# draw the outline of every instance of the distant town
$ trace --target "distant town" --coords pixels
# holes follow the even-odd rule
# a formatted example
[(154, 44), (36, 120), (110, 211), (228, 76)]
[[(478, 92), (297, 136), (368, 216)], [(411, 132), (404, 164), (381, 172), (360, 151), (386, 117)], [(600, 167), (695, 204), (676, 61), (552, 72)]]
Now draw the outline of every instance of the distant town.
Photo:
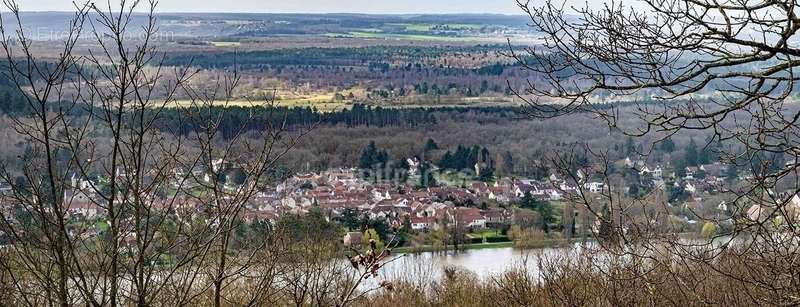
[[(239, 215), (244, 224), (264, 223), (274, 225), (287, 215), (302, 216), (312, 213), (321, 214), (328, 221), (339, 225), (348, 239), (371, 232), (381, 240), (387, 240), (398, 231), (404, 234), (401, 244), (408, 248), (433, 249), (462, 248), (471, 244), (510, 244), (521, 247), (534, 246), (543, 242), (564, 242), (602, 235), (603, 229), (601, 215), (615, 214), (606, 208), (603, 195), (620, 192), (630, 198), (643, 197), (654, 207), (664, 200), (672, 213), (665, 221), (671, 231), (699, 234), (712, 231), (697, 216), (717, 216), (712, 235), (731, 225), (734, 212), (732, 200), (721, 197), (736, 181), (749, 180), (745, 174), (732, 172), (727, 165), (718, 162), (676, 169), (631, 158), (613, 162), (618, 172), (637, 181), (617, 187), (587, 169), (563, 176), (554, 173), (544, 178), (493, 177), (493, 162), (481, 160), (478, 148), (459, 148), (456, 155), (445, 154), (438, 166), (415, 157), (404, 159), (400, 163), (386, 164), (386, 156), (370, 144), (361, 155), (364, 168), (336, 168), (318, 172), (297, 173), (261, 189), (247, 203)], [(215, 180), (221, 181), (228, 192), (234, 193), (246, 182), (245, 173), (234, 163), (217, 159), (207, 168), (173, 169), (172, 190), (164, 192), (163, 199), (152, 199), (153, 210), (168, 210), (178, 219), (193, 219), (204, 216), (203, 187)], [(64, 197), (64, 208), (73, 221), (94, 226), (91, 230), (82, 232), (83, 236), (100, 235), (105, 228), (104, 219), (107, 213), (97, 192), (108, 182), (108, 178), (84, 178), (74, 174)], [(449, 170), (447, 164), (457, 163), (459, 153), (473, 152), (474, 169)], [(745, 213), (753, 220), (758, 220), (763, 206), (754, 204)], [(587, 212), (577, 199), (593, 201), (588, 207), (598, 206), (597, 212)], [(791, 198), (792, 206), (800, 208), (800, 196)], [(625, 230), (625, 220), (617, 215), (612, 221), (619, 222)], [(15, 207), (7, 202), (4, 208), (10, 214)], [(12, 190), (6, 187), (1, 190), (8, 195)]]

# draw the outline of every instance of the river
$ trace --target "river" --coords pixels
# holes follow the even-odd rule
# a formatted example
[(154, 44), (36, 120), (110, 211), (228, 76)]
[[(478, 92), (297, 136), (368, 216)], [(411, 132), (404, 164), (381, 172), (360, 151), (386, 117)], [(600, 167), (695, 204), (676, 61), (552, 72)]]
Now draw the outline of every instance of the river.
[[(576, 259), (584, 247), (579, 242), (569, 247), (559, 247), (530, 249), (500, 248), (476, 249), (457, 252), (428, 252), (404, 255), (385, 266), (380, 273), (387, 279), (392, 280), (415, 281), (435, 281), (443, 276), (445, 268), (453, 267), (474, 273), (477, 278), (482, 280), (497, 276), (514, 268), (524, 266), (528, 272), (538, 276), (539, 270), (539, 261), (560, 260), (567, 258)], [(731, 243), (731, 237), (723, 236), (712, 240), (711, 245), (707, 246), (709, 242), (703, 239), (691, 238), (682, 239), (685, 244), (696, 243), (698, 247), (706, 248), (710, 246), (718, 247), (724, 243)], [(597, 252), (594, 243), (588, 243), (589, 248)]]
[(551, 259), (573, 255), (577, 248), (570, 248), (564, 247), (554, 248), (526, 249), (504, 248), (476, 249), (457, 252), (428, 252), (404, 255), (385, 266), (382, 270), (382, 275), (389, 280), (395, 280), (434, 281), (439, 279), (444, 272), (445, 268), (453, 267), (474, 273), (478, 279), (484, 279), (496, 276), (516, 267), (525, 266), (532, 273), (536, 273), (540, 259)]

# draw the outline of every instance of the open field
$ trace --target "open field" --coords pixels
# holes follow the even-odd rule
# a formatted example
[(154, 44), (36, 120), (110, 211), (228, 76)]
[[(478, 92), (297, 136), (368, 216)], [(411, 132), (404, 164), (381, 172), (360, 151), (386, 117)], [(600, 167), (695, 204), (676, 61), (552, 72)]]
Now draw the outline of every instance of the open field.
[(389, 102), (377, 104), (386, 107), (490, 107), (494, 106), (497, 107), (520, 106), (521, 104), (516, 97), (463, 97), (442, 96), (438, 97), (410, 97), (406, 100)]
[[(500, 97), (443, 97), (438, 100), (418, 100), (391, 102), (369, 101), (339, 100), (335, 100), (335, 93), (323, 93), (317, 94), (303, 95), (280, 98), (276, 100), (275, 106), (294, 108), (304, 108), (308, 107), (317, 109), (320, 112), (334, 112), (349, 109), (355, 104), (361, 104), (375, 107), (390, 108), (445, 108), (462, 107), (466, 108), (473, 107), (507, 107), (520, 106), (513, 99)], [(234, 99), (229, 101), (219, 101), (214, 103), (215, 106), (236, 107), (255, 107), (266, 106), (265, 102), (257, 100)], [(189, 100), (177, 100), (167, 105), (169, 107), (187, 107), (193, 103)], [(446, 182), (454, 180), (462, 181), (466, 178), (448, 176), (440, 179)]]
[[(333, 102), (333, 95), (314, 95), (316, 96), (311, 96), (277, 100), (275, 106), (281, 107), (298, 108), (304, 108), (308, 107), (313, 108), (320, 112), (335, 112), (350, 108), (353, 105), (342, 102)], [(266, 103), (258, 101), (244, 100), (232, 100), (228, 101), (219, 101), (214, 103), (214, 106), (221, 107), (253, 107), (266, 106)], [(188, 100), (178, 100), (170, 104), (167, 106), (172, 108), (187, 107), (192, 105), (192, 101)]]
[(477, 232), (469, 233), (466, 236), (469, 238), (507, 238), (507, 236), (501, 234), (499, 230), (491, 229), (483, 229)]
[(421, 41), (442, 42), (459, 42), (466, 43), (470, 42), (475, 43), (501, 43), (506, 41), (506, 38), (502, 37), (470, 36), (448, 36), (428, 34), (414, 34), (392, 33), (364, 31), (352, 31), (347, 33), (326, 33), (324, 36), (336, 38), (351, 38), (374, 39), (399, 40)]
[(477, 24), (470, 24), (456, 23), (442, 24), (420, 23), (400, 23), (396, 24), (388, 24), (394, 26), (398, 26), (403, 27), (407, 31), (415, 31), (422, 32), (433, 31), (435, 27), (438, 27), (450, 30), (475, 30), (479, 29), (484, 26)]
[(212, 46), (217, 47), (240, 47), (242, 43), (238, 42), (234, 42), (220, 41), (211, 41), (213, 42), (209, 42)]

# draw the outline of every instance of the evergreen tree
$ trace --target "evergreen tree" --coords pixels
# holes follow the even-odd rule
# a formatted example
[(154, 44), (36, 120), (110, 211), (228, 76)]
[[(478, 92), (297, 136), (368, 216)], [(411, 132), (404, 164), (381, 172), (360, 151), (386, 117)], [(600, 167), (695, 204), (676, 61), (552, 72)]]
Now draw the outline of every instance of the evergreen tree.
[(419, 165), (420, 179), (419, 186), (423, 188), (432, 187), (436, 186), (437, 183), (430, 166), (427, 162), (423, 161)]
[(388, 239), (392, 228), (388, 225), (384, 219), (373, 219), (366, 215), (363, 215), (362, 219), (360, 223), (361, 229), (362, 231), (366, 231), (372, 228), (377, 233), (378, 237), (384, 240)]
[(634, 153), (635, 151), (635, 145), (634, 140), (632, 137), (628, 137), (627, 141), (626, 139), (625, 149), (625, 153), (626, 155), (630, 155)]
[(533, 166), (533, 169), (531, 170), (531, 174), (534, 178), (538, 179), (542, 179), (547, 177), (550, 175), (550, 171), (549, 167), (545, 164), (540, 162), (536, 162)]
[(439, 148), (438, 144), (432, 139), (429, 138), (426, 142), (425, 146), (424, 147), (424, 151), (427, 152), (434, 150), (438, 150)]
[(363, 151), (359, 160), (359, 168), (364, 169), (370, 169), (377, 163), (378, 154), (375, 142), (371, 141), (365, 150)]
[(477, 164), (480, 160), (480, 154), (481, 150), (479, 146), (474, 146), (469, 150), (469, 154), (466, 163), (466, 165), (462, 166), (462, 169), (474, 169), (475, 164)]
[(443, 169), (451, 169), (453, 166), (453, 157), (450, 151), (448, 151), (441, 157), (440, 162), (439, 161), (438, 166)]
[(531, 191), (526, 191), (520, 201), (520, 206), (521, 208), (530, 209), (535, 209), (535, 200), (530, 192)]
[(374, 165), (375, 164), (376, 164), (383, 168), (385, 167), (389, 160), (389, 156), (387, 151), (383, 150), (384, 151), (379, 151), (375, 159)]
[(675, 203), (676, 202), (682, 202), (688, 199), (691, 195), (686, 191), (684, 187), (680, 186), (675, 187), (674, 185), (670, 185), (668, 186), (669, 198), (669, 202)]
[(401, 159), (394, 163), (394, 166), (399, 169), (405, 170), (409, 170), (410, 168), (410, 166), (407, 160), (405, 159)]
[(685, 177), (686, 175), (686, 167), (687, 167), (685, 158), (674, 157), (672, 162), (673, 168), (674, 166), (675, 175), (680, 178)]
[(404, 246), (411, 236), (412, 228), (412, 224), (409, 215), (404, 215), (402, 225), (397, 234), (397, 246)]
[(464, 163), (465, 157), (466, 159), (466, 154), (465, 150), (462, 145), (458, 145), (458, 146), (456, 150), (453, 154), (452, 156), (451, 163), (448, 168), (455, 169), (460, 169)]
[(667, 153), (672, 153), (675, 149), (675, 145), (671, 137), (668, 137), (662, 141), (661, 144), (661, 150)]
[(348, 228), (349, 231), (356, 231), (360, 230), (361, 224), (357, 210), (352, 208), (345, 208), (339, 218), (337, 218), (337, 221)]
[(698, 165), (702, 165), (711, 163), (713, 158), (713, 151), (708, 148), (698, 149), (698, 154), (697, 161)]
[(359, 168), (364, 169), (370, 169), (376, 166), (383, 168), (385, 167), (389, 160), (389, 154), (385, 151), (379, 151), (374, 141), (371, 141), (368, 145), (363, 151), (359, 160)]
[(549, 224), (555, 221), (552, 207), (549, 202), (542, 202), (538, 204), (536, 209), (539, 214), (541, 218), (542, 224), (542, 229), (545, 233), (549, 233)]
[(480, 176), (477, 178), (481, 181), (486, 182), (490, 182), (494, 181), (495, 176), (494, 175), (495, 170), (494, 169), (491, 165), (486, 166), (480, 170)]
[(406, 159), (400, 159), (392, 164), (392, 168), (389, 168), (391, 172), (390, 177), (398, 180), (403, 183), (407, 181), (410, 167)]
[(514, 164), (513, 157), (510, 151), (506, 151), (503, 155), (503, 160), (502, 169), (503, 173), (507, 175), (509, 174), (513, 174), (514, 172)]
[(273, 229), (272, 223), (268, 220), (257, 220), (250, 224), (250, 230), (253, 235), (257, 237), (269, 237), (269, 236)]
[(490, 153), (487, 148), (484, 147), (481, 151), (480, 154), (480, 161), (488, 165), (492, 164), (491, 154)]
[(7, 91), (3, 91), (0, 100), (0, 111), (2, 111), (6, 113), (11, 113), (14, 111), (13, 104), (14, 106), (14, 101), (12, 101), (11, 94)]
[(691, 139), (686, 149), (684, 159), (686, 165), (689, 166), (697, 166), (698, 164), (698, 150), (697, 145), (694, 140), (695, 139)]

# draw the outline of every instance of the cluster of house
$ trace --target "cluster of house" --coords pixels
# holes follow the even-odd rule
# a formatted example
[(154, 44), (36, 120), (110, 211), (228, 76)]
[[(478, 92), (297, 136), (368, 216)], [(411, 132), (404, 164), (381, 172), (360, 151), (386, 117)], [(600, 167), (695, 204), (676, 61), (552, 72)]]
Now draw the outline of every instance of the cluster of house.
[[(443, 222), (457, 222), (470, 227), (482, 227), (494, 223), (504, 223), (509, 214), (501, 209), (478, 209), (483, 202), (506, 204), (517, 202), (527, 194), (537, 201), (557, 201), (572, 193), (580, 193), (578, 187), (554, 175), (543, 181), (527, 179), (502, 178), (493, 183), (473, 182), (466, 186), (444, 186), (416, 189), (406, 183), (384, 182), (375, 183), (363, 180), (356, 169), (339, 168), (316, 173), (298, 174), (273, 187), (262, 190), (249, 201), (243, 213), (246, 220), (274, 220), (286, 213), (302, 214), (316, 205), (333, 216), (341, 215), (348, 209), (393, 223), (403, 223), (406, 218), (410, 219), (413, 228), (418, 230), (433, 229)], [(67, 191), (65, 209), (72, 215), (94, 218), (105, 214), (103, 207), (99, 205), (92, 187), (95, 183), (83, 178), (72, 177), (72, 189)], [(643, 180), (653, 180), (654, 184), (663, 185), (663, 171), (660, 166), (650, 167), (640, 161), (633, 162), (625, 161), (640, 170)], [(202, 211), (201, 205), (188, 196), (162, 204), (167, 209), (181, 209), (175, 211)], [(598, 193), (608, 188), (601, 180), (591, 180), (579, 170), (578, 175), (581, 179), (583, 191)], [(687, 191), (694, 192), (702, 181), (691, 177), (698, 172), (688, 168), (686, 177), (681, 184), (685, 184)], [(715, 170), (708, 166), (701, 166), (709, 177), (725, 170)], [(199, 174), (193, 177), (206, 182), (214, 180), (207, 175)], [(215, 172), (223, 169), (222, 162), (214, 163)], [(184, 186), (191, 185), (183, 181)]]
[[(277, 221), (283, 214), (304, 214), (315, 208), (321, 209), (332, 218), (350, 213), (383, 220), (392, 227), (408, 223), (413, 230), (425, 232), (452, 225), (474, 229), (512, 224), (523, 218), (517, 210), (503, 209), (509, 206), (488, 206), (483, 203), (512, 204), (530, 196), (536, 201), (558, 201), (584, 192), (599, 193), (610, 189), (603, 181), (578, 170), (576, 176), (577, 185), (553, 175), (543, 180), (501, 178), (492, 183), (472, 182), (463, 186), (444, 186), (421, 188), (398, 182), (373, 182), (363, 179), (357, 169), (339, 168), (316, 173), (296, 174), (279, 184), (263, 189), (248, 199), (241, 213), (246, 221)], [(702, 194), (712, 192), (722, 184), (730, 174), (727, 165), (715, 163), (686, 168), (679, 176), (673, 168), (669, 171), (660, 165), (649, 165), (645, 162), (625, 159), (618, 163), (638, 172), (640, 183), (655, 188), (667, 189), (667, 182), (691, 194), (691, 198), (683, 205), (691, 207), (696, 212), (707, 206), (702, 206)], [(75, 175), (64, 195), (64, 210), (69, 216), (89, 219), (102, 218), (106, 215), (106, 200), (95, 192), (103, 185), (102, 179), (91, 180)], [(199, 169), (186, 172), (175, 171), (174, 181), (169, 186), (189, 189), (220, 180), (209, 175), (225, 173), (224, 189), (237, 190), (235, 167), (218, 159), (207, 170)], [(207, 211), (209, 206), (192, 195), (176, 196), (170, 197), (153, 196), (145, 200), (153, 209), (174, 214), (180, 218)], [(745, 215), (755, 221), (764, 220), (782, 204), (773, 203), (751, 205)], [(800, 221), (800, 195), (779, 195), (778, 199), (787, 199), (791, 219)], [(717, 212), (729, 212), (729, 205), (723, 202), (711, 209)], [(0, 186), (0, 195), (12, 194), (11, 186)], [(124, 197), (120, 194), (115, 196), (117, 203), (121, 203)]]
[[(443, 186), (418, 189), (403, 183), (389, 182), (372, 183), (361, 178), (357, 169), (333, 169), (318, 173), (297, 174), (277, 185), (261, 190), (248, 200), (242, 212), (245, 221), (268, 220), (275, 222), (282, 214), (304, 214), (316, 206), (335, 217), (351, 210), (374, 219), (381, 219), (392, 225), (398, 226), (403, 223), (410, 223), (413, 229), (421, 231), (432, 230), (449, 223), (471, 228), (482, 228), (492, 225), (508, 223), (513, 214), (510, 210), (480, 205), (485, 202), (507, 204), (518, 200), (528, 194), (541, 201), (562, 199), (564, 191), (577, 190), (562, 180), (556, 185), (532, 180), (503, 178), (492, 184), (475, 182), (463, 187)], [(107, 214), (107, 201), (96, 192), (104, 183), (101, 178), (92, 180), (75, 175), (71, 179), (70, 188), (64, 192), (64, 210), (70, 217), (90, 219), (101, 218)], [(198, 198), (189, 195), (158, 198), (154, 195), (149, 199), (142, 199), (153, 209), (171, 213), (180, 217), (198, 213), (208, 209)], [(215, 179), (201, 173), (193, 174), (194, 182), (186, 182), (177, 170), (175, 180), (170, 186), (181, 186), (190, 189), (202, 182), (210, 182)], [(224, 167), (219, 163), (214, 163), (215, 170), (221, 171)], [(116, 203), (123, 203), (123, 197), (120, 193), (116, 198)]]
[(533, 180), (503, 178), (491, 184), (476, 181), (468, 186), (444, 186), (415, 189), (411, 185), (400, 183), (374, 183), (366, 181), (359, 177), (357, 169), (334, 169), (319, 173), (299, 174), (292, 177), (277, 186), (274, 190), (264, 191), (258, 194), (251, 209), (247, 214), (253, 215), (259, 212), (273, 216), (279, 216), (284, 213), (302, 214), (314, 207), (320, 208), (334, 216), (342, 215), (348, 210), (364, 214), (374, 219), (381, 219), (394, 226), (409, 222), (414, 230), (424, 231), (438, 228), (444, 224), (456, 224), (471, 228), (482, 228), (487, 226), (508, 223), (513, 213), (509, 210), (480, 205), (486, 202), (505, 204), (517, 201), (528, 194), (541, 201), (559, 200), (563, 198), (565, 191), (574, 191), (578, 188), (568, 185), (564, 180), (545, 183)]
[[(467, 227), (482, 228), (488, 225), (508, 223), (513, 213), (495, 206), (482, 206), (483, 203), (507, 204), (517, 202), (527, 195), (538, 201), (558, 201), (580, 192), (599, 193), (609, 188), (600, 180), (594, 180), (579, 170), (577, 175), (582, 189), (554, 175), (542, 181), (526, 179), (501, 178), (493, 183), (473, 182), (466, 186), (442, 186), (418, 189), (404, 183), (392, 182), (369, 182), (360, 177), (357, 169), (339, 168), (316, 173), (297, 174), (277, 185), (258, 192), (247, 203), (243, 211), (246, 221), (263, 220), (275, 221), (285, 213), (302, 214), (317, 206), (334, 217), (344, 214), (347, 210), (376, 219), (382, 219), (393, 225), (410, 222), (413, 229), (420, 230), (435, 229), (446, 223), (456, 223)], [(677, 178), (674, 171), (668, 174), (660, 165), (650, 166), (644, 162), (624, 159), (625, 166), (639, 171), (641, 182), (663, 188), (667, 179), (694, 195), (708, 190), (725, 179), (727, 167), (718, 163), (687, 168), (684, 176)], [(66, 210), (70, 215), (91, 218), (104, 216), (105, 211), (94, 190), (97, 183), (75, 176), (72, 180), (71, 187), (64, 196)], [(202, 204), (192, 197), (167, 197), (167, 200), (149, 200), (158, 208), (181, 214), (191, 214), (205, 210)], [(197, 182), (215, 180), (202, 172), (197, 172), (194, 177)], [(214, 161), (213, 168), (216, 173), (228, 168), (222, 161)], [(182, 178), (177, 171), (175, 178)]]
[(685, 191), (693, 195), (705, 192), (712, 192), (718, 189), (726, 180), (729, 175), (729, 167), (723, 163), (717, 162), (696, 166), (685, 167), (680, 177), (676, 171), (668, 172), (660, 165), (649, 165), (643, 160), (633, 160), (626, 158), (623, 163), (626, 167), (637, 170), (640, 176), (641, 184), (655, 188), (666, 188), (666, 179), (670, 179), (674, 186), (683, 188)]

